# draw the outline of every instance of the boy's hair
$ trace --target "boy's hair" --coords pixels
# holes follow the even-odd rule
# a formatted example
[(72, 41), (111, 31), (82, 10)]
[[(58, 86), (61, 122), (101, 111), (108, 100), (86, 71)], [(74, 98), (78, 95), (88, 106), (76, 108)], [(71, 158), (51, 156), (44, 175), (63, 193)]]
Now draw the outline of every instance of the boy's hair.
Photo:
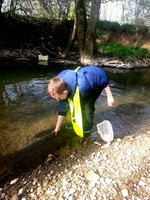
[(66, 84), (64, 80), (63, 80), (58, 77), (54, 77), (53, 80), (52, 78), (48, 86), (48, 92), (51, 94), (55, 93), (60, 94), (61, 94), (66, 90), (67, 90)]

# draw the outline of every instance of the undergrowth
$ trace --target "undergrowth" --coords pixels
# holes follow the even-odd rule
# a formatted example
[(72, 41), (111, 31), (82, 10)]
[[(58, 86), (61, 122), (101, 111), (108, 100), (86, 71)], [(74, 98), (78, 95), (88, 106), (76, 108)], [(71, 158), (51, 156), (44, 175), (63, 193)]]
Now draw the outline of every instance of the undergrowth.
[(106, 56), (114, 56), (120, 58), (143, 58), (150, 57), (150, 55), (147, 49), (146, 48), (134, 47), (126, 47), (120, 44), (121, 43), (114, 42), (110, 42), (112, 43), (109, 43), (101, 45), (98, 46), (98, 51), (101, 55)]

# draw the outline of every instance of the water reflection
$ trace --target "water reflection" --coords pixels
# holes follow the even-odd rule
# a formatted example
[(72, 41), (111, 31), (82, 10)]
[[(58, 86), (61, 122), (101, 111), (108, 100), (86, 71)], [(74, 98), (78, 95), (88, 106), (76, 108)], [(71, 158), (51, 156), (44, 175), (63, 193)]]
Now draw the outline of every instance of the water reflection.
[[(39, 70), (31, 71), (22, 71), (18, 70), (14, 73), (10, 72), (0, 74), (0, 90), (1, 94), (0, 99), (0, 111), (1, 115), (0, 122), (0, 154), (4, 156), (10, 153), (16, 152), (32, 144), (34, 136), (38, 133), (53, 129), (56, 120), (57, 102), (49, 97), (47, 90), (47, 86), (49, 79), (55, 75), (57, 71), (37, 71)], [(111, 120), (116, 137), (121, 137), (132, 132), (136, 134), (143, 130), (149, 129), (150, 117), (150, 96), (149, 92), (150, 86), (150, 70), (132, 71), (126, 71), (110, 69), (106, 69), (110, 79), (110, 83), (115, 99), (115, 106), (107, 111), (107, 106), (105, 93), (102, 93), (96, 104), (95, 125), (105, 119)]]
[[(110, 120), (113, 126), (114, 132), (117, 137), (123, 137), (124, 135), (133, 133), (134, 134), (138, 134), (146, 130), (149, 130), (150, 116), (150, 95), (149, 91), (150, 87), (150, 69), (134, 71), (115, 70), (113, 69), (108, 72), (111, 82), (111, 87), (113, 91), (113, 93), (115, 97), (115, 106), (111, 109), (109, 109), (107, 114), (106, 119)], [(105, 100), (104, 94), (98, 99), (97, 110), (97, 116), (103, 116), (103, 110), (107, 110), (107, 104), (102, 102)], [(98, 117), (96, 117), (96, 123), (98, 123)], [(102, 106), (101, 108), (101, 104), (103, 104)]]
[(53, 123), (52, 116), (54, 112), (56, 106), (55, 102), (50, 99), (47, 93), (47, 85), (50, 78), (52, 76), (51, 73), (47, 74), (42, 74), (38, 72), (29, 71), (29, 73), (24, 73), (24, 71), (18, 72), (17, 70), (17, 74), (10, 74), (9, 72), (1, 74), (0, 79), (1, 83), (0, 88), (1, 93), (0, 100), (0, 111), (1, 115), (0, 122), (0, 131), (1, 129), (0, 138), (0, 149), (1, 155), (5, 155), (12, 152), (17, 151), (23, 148), (31, 143), (30, 138), (39, 131), (50, 127)]

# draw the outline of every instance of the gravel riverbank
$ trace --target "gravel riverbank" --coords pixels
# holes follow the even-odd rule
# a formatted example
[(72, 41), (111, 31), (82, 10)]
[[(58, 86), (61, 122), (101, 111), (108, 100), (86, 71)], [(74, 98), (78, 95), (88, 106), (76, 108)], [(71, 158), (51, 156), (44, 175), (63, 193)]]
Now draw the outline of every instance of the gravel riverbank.
[(139, 135), (134, 135), (126, 136), (123, 138), (116, 138), (111, 144), (107, 144), (101, 141), (97, 142), (91, 141), (90, 137), (82, 141), (80, 147), (76, 149), (71, 149), (66, 147), (59, 151), (59, 156), (49, 155), (45, 162), (37, 168), (18, 177), (0, 187), (0, 195), (3, 200), (7, 199), (16, 200), (20, 199), (23, 200), (48, 200), (52, 199), (61, 200), (107, 200), (111, 199), (116, 200), (128, 199), (135, 200), (149, 200), (150, 198), (150, 155), (150, 131), (147, 130)]

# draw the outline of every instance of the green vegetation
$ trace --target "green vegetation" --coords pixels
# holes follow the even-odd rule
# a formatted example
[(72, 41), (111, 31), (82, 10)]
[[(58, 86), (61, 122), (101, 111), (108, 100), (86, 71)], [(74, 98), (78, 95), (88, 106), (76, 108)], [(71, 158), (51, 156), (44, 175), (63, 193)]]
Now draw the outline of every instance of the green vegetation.
[(97, 25), (97, 28), (102, 31), (121, 31), (121, 25), (117, 22), (104, 21), (106, 20), (102, 21), (99, 21)]
[(99, 45), (98, 50), (99, 53), (101, 53), (101, 55), (106, 56), (115, 56), (121, 58), (139, 58), (150, 57), (150, 55), (147, 49), (138, 47), (126, 47), (116, 42), (112, 42), (108, 44)]
[[(149, 33), (149, 27), (143, 25), (143, 26), (131, 24), (124, 24), (120, 25), (120, 24), (116, 22), (104, 21), (99, 21), (98, 23), (97, 36), (98, 40), (99, 38), (99, 43), (97, 49), (98, 52), (103, 56), (114, 56), (120, 58), (143, 58), (150, 57), (150, 53), (149, 53), (148, 49), (138, 47), (136, 41), (137, 39), (141, 37), (141, 38), (148, 37)], [(122, 36), (122, 38), (128, 36), (126, 37), (130, 38), (134, 45), (132, 46), (122, 46), (124, 45), (118, 42), (120, 36)]]
[(127, 23), (125, 24), (120, 25), (118, 22), (103, 21), (99, 21), (98, 24), (98, 30), (102, 32), (107, 31), (117, 32), (128, 33), (136, 33), (140, 34), (145, 35), (149, 33), (149, 27), (147, 26), (142, 25), (128, 24)]
[[(0, 45), (0, 51), (8, 50), (13, 52), (17, 50), (19, 52), (28, 51), (32, 50), (32, 54), (36, 56), (39, 52), (43, 54), (48, 54), (54, 57), (60, 52), (64, 50), (67, 46), (72, 29), (73, 25), (73, 20), (56, 21), (52, 21), (47, 18), (41, 18), (18, 15), (3, 14), (0, 18), (0, 28), (1, 26), (0, 35), (1, 40)], [(141, 58), (150, 57), (148, 49), (141, 48), (136, 46), (132, 47), (126, 47), (118, 43), (120, 37), (125, 35), (132, 36), (131, 40), (136, 39), (132, 43), (136, 45), (136, 40), (139, 35), (143, 38), (148, 37), (149, 31), (148, 27), (144, 26), (136, 26), (132, 24), (125, 24), (121, 25), (116, 22), (102, 21), (98, 21), (97, 36), (99, 40), (99, 44), (96, 50), (103, 56), (113, 56), (121, 58)], [(71, 50), (77, 50), (78, 48), (75, 43)]]
[(149, 32), (149, 28), (148, 27), (143, 25), (144, 26), (140, 25), (127, 24), (123, 24), (122, 26), (121, 24), (121, 31), (127, 33), (137, 33), (143, 35), (147, 35)]

